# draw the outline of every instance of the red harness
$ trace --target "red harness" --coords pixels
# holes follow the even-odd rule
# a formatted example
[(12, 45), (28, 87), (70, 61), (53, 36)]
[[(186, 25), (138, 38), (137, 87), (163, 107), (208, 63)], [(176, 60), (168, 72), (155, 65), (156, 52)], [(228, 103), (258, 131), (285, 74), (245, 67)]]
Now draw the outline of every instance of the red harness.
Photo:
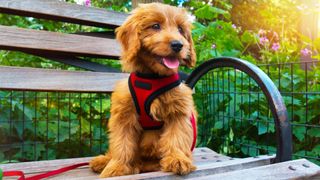
[[(170, 76), (163, 77), (155, 75), (150, 75), (135, 73), (131, 73), (128, 81), (130, 92), (134, 101), (135, 106), (138, 114), (139, 114), (139, 122), (144, 130), (150, 130), (161, 129), (163, 125), (163, 122), (155, 121), (150, 114), (150, 107), (153, 100), (163, 93), (175, 87), (179, 86), (181, 82), (178, 74), (174, 74)], [(190, 150), (193, 150), (195, 146), (197, 133), (196, 128), (196, 124), (194, 116), (192, 112), (190, 119), (193, 129), (193, 137), (194, 137), (192, 146)]]

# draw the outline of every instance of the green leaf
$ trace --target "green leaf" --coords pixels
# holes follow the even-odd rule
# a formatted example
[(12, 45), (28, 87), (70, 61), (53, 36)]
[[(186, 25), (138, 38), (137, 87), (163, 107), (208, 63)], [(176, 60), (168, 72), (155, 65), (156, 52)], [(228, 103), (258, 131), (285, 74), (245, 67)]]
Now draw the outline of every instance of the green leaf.
[(320, 136), (320, 132), (318, 128), (315, 128), (308, 130), (308, 135), (310, 136), (319, 138)]
[(234, 138), (234, 134), (232, 128), (230, 128), (229, 137), (230, 141), (233, 141)]
[(247, 146), (242, 146), (241, 149), (241, 151), (245, 154), (250, 156), (253, 157), (258, 155), (257, 152), (258, 151), (254, 148), (251, 148)]
[(245, 31), (241, 36), (241, 41), (244, 43), (251, 44), (255, 42), (255, 38), (253, 34), (248, 31)]
[(208, 6), (210, 5), (206, 5), (200, 8), (195, 11), (195, 14), (197, 18), (210, 20), (218, 17), (219, 14), (224, 15), (227, 19), (229, 15), (229, 13), (228, 12), (222, 9), (216, 7)]
[(238, 50), (234, 49), (230, 50), (226, 50), (221, 53), (222, 57), (223, 56), (237, 57), (242, 53)]
[(195, 14), (197, 18), (204, 19), (212, 19), (217, 17), (217, 14), (215, 14), (211, 12), (210, 11), (210, 6), (207, 5), (203, 7), (198, 9), (198, 10), (195, 11)]
[(312, 152), (318, 155), (319, 157), (320, 153), (320, 145), (315, 146), (312, 150)]
[(223, 127), (223, 122), (221, 121), (217, 121), (216, 123), (215, 121), (214, 129), (222, 129)]
[(263, 123), (259, 123), (258, 131), (258, 135), (261, 135), (267, 133), (267, 126)]
[(307, 127), (299, 126), (294, 126), (293, 129), (293, 133), (296, 138), (300, 141), (302, 142), (305, 138), (306, 128)]

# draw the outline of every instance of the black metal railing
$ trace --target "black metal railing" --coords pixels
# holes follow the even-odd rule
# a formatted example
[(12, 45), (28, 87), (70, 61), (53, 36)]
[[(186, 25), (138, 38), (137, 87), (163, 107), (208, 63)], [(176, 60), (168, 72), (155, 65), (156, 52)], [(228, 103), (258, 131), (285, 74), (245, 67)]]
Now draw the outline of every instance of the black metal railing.
[(0, 91), (0, 163), (23, 161), (31, 161), (47, 159), (55, 159), (77, 157), (95, 155), (103, 152), (107, 149), (106, 126), (110, 108), (110, 94), (82, 93), (39, 92), (21, 91)]
[[(105, 132), (110, 108), (110, 94), (54, 92), (12, 91), (0, 91), (0, 163), (66, 158), (88, 156), (104, 153), (108, 146), (107, 137)], [(226, 154), (237, 157), (255, 156), (263, 154), (276, 154), (279, 138), (286, 143), (291, 140), (288, 135), (277, 138), (274, 112), (270, 103), (270, 98), (279, 97), (274, 95), (268, 97), (252, 76), (230, 65), (223, 66), (207, 72), (194, 84), (195, 90), (194, 99), (199, 112), (198, 128), (199, 132), (198, 141), (198, 146), (206, 146), (220, 153)], [(294, 62), (259, 65), (258, 67), (267, 74), (279, 90), (286, 106), (292, 130), (293, 158), (306, 158), (320, 165), (320, 110), (320, 98), (319, 67), (316, 61), (310, 62)], [(259, 83), (266, 83), (263, 77)]]
[[(208, 71), (200, 78), (201, 70), (195, 70), (187, 82), (191, 83), (191, 86), (195, 86), (195, 93), (194, 98), (197, 105), (200, 116), (199, 121), (199, 138), (200, 146), (207, 146), (218, 152), (238, 157), (253, 156), (264, 154), (273, 154), (277, 152), (278, 157), (282, 156), (287, 158), (290, 153), (289, 144), (291, 137), (288, 133), (283, 134), (276, 127), (286, 128), (286, 124), (282, 127), (277, 125), (277, 119), (285, 116), (280, 113), (278, 117), (274, 116), (273, 110), (279, 110), (279, 106), (272, 107), (272, 104), (265, 93), (261, 83), (267, 83), (265, 78), (261, 78), (261, 82), (256, 82), (256, 77), (242, 67), (241, 63), (234, 64), (232, 59), (219, 58), (201, 65)], [(280, 91), (288, 112), (288, 119), (291, 123), (293, 147), (293, 158), (306, 158), (319, 164), (319, 147), (320, 135), (319, 131), (320, 113), (318, 110), (320, 106), (320, 92), (319, 69), (316, 61), (305, 62), (270, 64), (262, 65), (258, 66), (269, 76)], [(194, 77), (196, 73), (200, 77)], [(261, 72), (256, 74), (260, 76)]]

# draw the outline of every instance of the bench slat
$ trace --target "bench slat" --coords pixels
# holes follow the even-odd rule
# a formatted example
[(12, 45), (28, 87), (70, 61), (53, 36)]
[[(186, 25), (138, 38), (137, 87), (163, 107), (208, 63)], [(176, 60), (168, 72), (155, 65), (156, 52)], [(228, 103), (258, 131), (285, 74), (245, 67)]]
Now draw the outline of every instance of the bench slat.
[(244, 179), (257, 179), (261, 180), (282, 179), (309, 179), (309, 177), (315, 175), (320, 172), (320, 167), (316, 165), (305, 159), (296, 160), (290, 161), (274, 164), (258, 167), (247, 169), (225, 173), (218, 174), (207, 176), (194, 178), (193, 180), (202, 180), (223, 179), (233, 180)]
[(0, 26), (0, 49), (9, 50), (13, 50), (36, 53), (47, 53), (55, 55), (61, 54), (61, 55), (84, 56), (90, 57), (113, 58), (118, 58), (120, 55), (120, 46), (115, 39), (111, 39), (94, 37), (60, 33), (34, 30), (19, 28), (4, 26)]
[(115, 84), (119, 80), (128, 77), (128, 75), (123, 73), (105, 73), (97, 72), (75, 71), (70, 71), (54, 70), (35, 68), (26, 68), (14, 67), (0, 66), (0, 89), (5, 90), (21, 90), (44, 91), (56, 91), (79, 92), (112, 92)]
[[(208, 160), (206, 164), (198, 164), (197, 166), (197, 170), (185, 176), (179, 176), (174, 174), (170, 172), (152, 172), (132, 175), (117, 177), (107, 178), (110, 180), (121, 180), (144, 179), (180, 179), (199, 178), (203, 176), (206, 176), (214, 174), (223, 173), (244, 169), (267, 165), (274, 159), (274, 156), (263, 155), (256, 158), (251, 158), (253, 157), (248, 158), (238, 159), (231, 159), (219, 161), (218, 162), (216, 161)], [(80, 177), (82, 178), (75, 178), (78, 180), (84, 180), (85, 178)]]
[[(76, 158), (70, 159), (54, 160), (44, 161), (28, 162), (22, 163), (0, 164), (0, 168), (5, 171), (16, 170), (21, 170), (25, 172), (27, 176), (40, 173), (46, 172), (52, 170), (59, 169), (59, 168), (78, 163), (87, 162), (91, 160), (90, 156), (85, 158)], [(220, 163), (223, 161), (232, 161), (229, 157), (219, 154), (207, 148), (196, 148), (193, 154), (194, 161), (196, 165), (200, 168), (200, 166), (205, 166), (209, 162), (213, 163), (215, 162)], [(59, 175), (55, 177), (49, 179), (97, 179), (98, 174), (94, 173), (86, 167), (81, 167), (76, 169)], [(163, 174), (165, 173), (159, 172), (153, 172), (156, 174)], [(149, 172), (145, 174), (150, 174)]]
[[(64, 159), (52, 160), (38, 161), (30, 162), (16, 163), (4, 164), (0, 164), (0, 168), (6, 171), (17, 170), (22, 170), (27, 174), (39, 173), (57, 169), (66, 166), (79, 163), (88, 162), (93, 158), (91, 157), (85, 157), (83, 158), (76, 158)], [(204, 148), (196, 148), (194, 152), (193, 153), (194, 160), (197, 164), (204, 161), (203, 157), (209, 158), (211, 157), (215, 157), (216, 159), (225, 160), (229, 159), (229, 157), (222, 155), (219, 154), (215, 152), (210, 149), (206, 148), (202, 147)], [(83, 167), (81, 168), (85, 168), (87, 167)]]
[(62, 1), (54, 0), (2, 0), (0, 3), (0, 13), (5, 13), (18, 15), (25, 16), (30, 16), (38, 18), (48, 19), (85, 25), (103, 27), (114, 28), (120, 26), (124, 21), (128, 15), (128, 14), (116, 12), (98, 8), (91, 8), (75, 4), (67, 3)]

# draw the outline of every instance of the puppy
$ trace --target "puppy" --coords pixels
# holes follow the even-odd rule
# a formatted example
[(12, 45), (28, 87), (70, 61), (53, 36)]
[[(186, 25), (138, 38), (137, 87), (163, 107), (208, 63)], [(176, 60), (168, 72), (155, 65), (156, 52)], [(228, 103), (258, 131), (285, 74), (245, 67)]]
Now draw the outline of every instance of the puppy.
[[(137, 91), (144, 90), (147, 92), (146, 88), (160, 84), (174, 76), (176, 82), (179, 64), (191, 67), (195, 65), (196, 58), (191, 35), (191, 23), (188, 19), (188, 14), (184, 9), (158, 3), (144, 4), (134, 10), (122, 26), (116, 29), (116, 38), (120, 42), (122, 49), (122, 54), (121, 59), (123, 71), (131, 73), (130, 78), (135, 75), (139, 78), (142, 78), (142, 83), (137, 83), (138, 80), (132, 80), (132, 84), (127, 79), (117, 83), (111, 98), (111, 116), (108, 124), (109, 134), (109, 151), (104, 155), (97, 156), (90, 162), (90, 166), (93, 171), (101, 173), (100, 177), (106, 177), (126, 175), (159, 170), (173, 172), (180, 175), (188, 174), (196, 169), (192, 162), (192, 150), (194, 146), (196, 137), (196, 113), (192, 97), (192, 90), (184, 84), (177, 83), (169, 88), (164, 92), (153, 99), (145, 109), (139, 107), (139, 98), (134, 98), (135, 95), (130, 86), (139, 86)], [(145, 128), (145, 124), (141, 120), (141, 116), (149, 116), (149, 121), (156, 124), (155, 128)], [(148, 82), (155, 79), (155, 84), (148, 84)], [(145, 110), (144, 115), (140, 112)]]

